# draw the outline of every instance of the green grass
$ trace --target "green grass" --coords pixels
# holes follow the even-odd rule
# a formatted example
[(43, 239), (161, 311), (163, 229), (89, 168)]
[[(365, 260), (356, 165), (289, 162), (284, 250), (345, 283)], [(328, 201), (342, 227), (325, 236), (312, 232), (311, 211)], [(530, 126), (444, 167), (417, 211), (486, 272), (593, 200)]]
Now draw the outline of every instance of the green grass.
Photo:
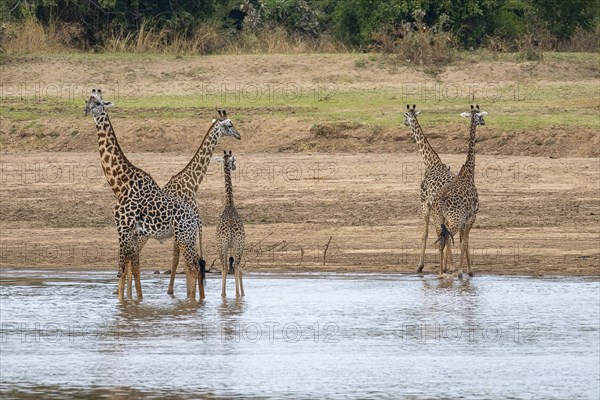
[[(248, 121), (257, 116), (280, 119), (292, 118), (312, 123), (357, 123), (385, 128), (397, 126), (403, 123), (403, 114), (406, 104), (417, 104), (417, 108), (422, 111), (420, 122), (434, 128), (460, 123), (459, 113), (468, 110), (468, 104), (479, 103), (484, 110), (489, 112), (488, 123), (498, 129), (509, 131), (555, 126), (591, 128), (598, 128), (600, 107), (596, 83), (584, 82), (566, 85), (559, 82), (548, 82), (529, 86), (509, 84), (501, 87), (497, 99), (491, 95), (471, 101), (465, 92), (460, 98), (444, 98), (431, 94), (425, 98), (420, 94), (405, 97), (395, 89), (338, 91), (303, 88), (296, 96), (286, 96), (282, 91), (256, 97), (229, 95), (225, 98), (218, 95), (139, 97), (108, 98), (116, 104), (111, 110), (111, 114), (123, 118), (156, 119), (195, 119), (201, 113), (212, 112), (217, 105), (228, 109), (233, 118)], [(7, 125), (14, 123), (34, 122), (49, 118), (53, 115), (72, 118), (83, 118), (83, 99), (48, 99), (26, 98), (4, 99), (0, 104), (0, 111)], [(267, 109), (268, 113), (260, 114)]]
[(15, 108), (13, 107), (9, 110), (5, 110), (4, 107), (0, 107), (0, 112), (4, 117), (13, 122), (28, 121), (33, 121), (39, 119), (39, 114), (35, 112), (27, 110)]

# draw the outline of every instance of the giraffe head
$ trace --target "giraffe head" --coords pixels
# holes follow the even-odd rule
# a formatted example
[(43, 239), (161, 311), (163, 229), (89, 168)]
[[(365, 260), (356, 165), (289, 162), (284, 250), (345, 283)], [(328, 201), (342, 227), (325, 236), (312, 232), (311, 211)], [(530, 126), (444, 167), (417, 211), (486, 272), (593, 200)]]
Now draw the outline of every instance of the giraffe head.
[(213, 130), (217, 133), (219, 137), (228, 136), (235, 138), (239, 140), (242, 138), (235, 128), (231, 120), (227, 116), (226, 111), (221, 109), (217, 110), (219, 117), (213, 120)]
[(412, 110), (408, 104), (407, 106), (407, 110), (404, 114), (405, 119), (403, 123), (407, 126), (412, 126), (412, 124), (416, 121), (416, 117), (421, 113), (420, 111), (416, 111), (416, 105), (413, 105)]
[(111, 102), (107, 102), (102, 99), (102, 94), (100, 89), (92, 89), (91, 94), (88, 99), (85, 103), (84, 111), (84, 115), (92, 114), (94, 116), (98, 116), (103, 112), (105, 108), (110, 107), (114, 104)]
[(479, 105), (474, 106), (472, 104), (470, 112), (464, 112), (460, 114), (463, 118), (466, 118), (471, 117), (472, 122), (476, 125), (485, 125), (485, 121), (484, 118), (488, 113), (480, 110)]
[(232, 151), (231, 150), (228, 152), (224, 150), (223, 162), (226, 167), (230, 167), (228, 168), (232, 171), (236, 171), (236, 161), (235, 156), (232, 155)]

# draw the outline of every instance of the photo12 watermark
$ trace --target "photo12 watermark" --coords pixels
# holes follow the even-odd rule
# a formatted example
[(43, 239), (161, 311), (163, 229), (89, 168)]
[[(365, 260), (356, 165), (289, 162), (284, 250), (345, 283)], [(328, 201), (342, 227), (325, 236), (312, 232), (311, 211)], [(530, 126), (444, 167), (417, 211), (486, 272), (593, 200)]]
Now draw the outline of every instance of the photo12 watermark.
[(303, 85), (297, 82), (265, 83), (249, 82), (243, 83), (237, 82), (223, 82), (219, 83), (203, 82), (200, 87), (199, 95), (201, 103), (205, 104), (224, 103), (247, 103), (251, 104), (266, 103), (280, 103), (284, 104), (295, 103), (302, 101), (335, 103), (339, 101), (340, 91), (340, 86), (333, 83), (316, 83), (308, 85)]
[(537, 95), (540, 89), (539, 83), (533, 82), (470, 82), (444, 83), (428, 81), (424, 82), (404, 82), (401, 86), (401, 98), (403, 102), (421, 102), (456, 103), (468, 101), (479, 101), (485, 103), (495, 103), (501, 101), (527, 101), (538, 100)]
[(59, 100), (82, 105), (89, 96), (92, 88), (99, 88), (111, 98), (109, 99), (116, 104), (133, 103), (137, 102), (140, 95), (140, 85), (134, 82), (106, 82), (102, 83), (62, 82), (8, 82), (0, 81), (0, 102), (14, 99), (40, 101)]

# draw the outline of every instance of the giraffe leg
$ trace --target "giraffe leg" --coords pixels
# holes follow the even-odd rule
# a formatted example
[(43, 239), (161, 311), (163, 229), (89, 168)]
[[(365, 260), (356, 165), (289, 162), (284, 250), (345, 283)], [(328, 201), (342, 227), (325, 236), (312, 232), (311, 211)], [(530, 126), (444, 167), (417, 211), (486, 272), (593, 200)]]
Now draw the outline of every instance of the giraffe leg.
[[(239, 279), (239, 287), (240, 295), (242, 296), (246, 295), (244, 293), (243, 284), (241, 264), (243, 253), (243, 244), (239, 244), (238, 247), (236, 254), (235, 265), (235, 273), (236, 273), (238, 277), (236, 280), (237, 282)], [(237, 291), (237, 283), (236, 285), (236, 293)]]
[(223, 298), (226, 297), (226, 279), (228, 271), (226, 268), (223, 268), (222, 271), (222, 291), (221, 295)]
[(205, 287), (204, 289), (205, 283), (205, 261), (203, 258), (202, 234), (202, 224), (200, 223), (198, 227), (198, 252), (199, 256), (198, 267), (199, 268), (198, 273), (199, 278), (198, 279), (198, 283), (200, 295), (201, 300), (205, 298)]
[(456, 232), (454, 226), (451, 221), (446, 220), (440, 224), (440, 228), (438, 232), (438, 239), (440, 250), (440, 275), (443, 275), (447, 270), (447, 265), (449, 261), (452, 261), (452, 257), (451, 248), (454, 236)]
[(136, 292), (137, 298), (138, 300), (142, 300), (143, 296), (142, 292), (141, 281), (140, 270), (139, 255), (136, 254), (133, 258), (132, 266), (134, 281), (135, 279)]
[(448, 265), (453, 266), (454, 264), (452, 251), (452, 247), (448, 244), (446, 249), (445, 258), (444, 273), (447, 273), (448, 271)]
[[(198, 259), (196, 258), (188, 262), (189, 264), (188, 268), (190, 277), (190, 285), (191, 289), (189, 298), (195, 301), (196, 299), (195, 294), (196, 296), (196, 282), (200, 279), (199, 276), (197, 265), (197, 261), (193, 262)], [(200, 294), (200, 299), (203, 299), (202, 294)]]
[[(118, 297), (120, 301), (123, 301), (125, 297), (125, 289), (127, 276), (131, 274), (131, 258), (134, 252), (131, 246), (131, 234), (125, 229), (119, 229), (119, 281), (117, 291)], [(128, 289), (128, 295), (130, 293)]]
[[(137, 249), (136, 251), (138, 263), (139, 265), (139, 253), (140, 255), (142, 249), (148, 241), (148, 237), (142, 236), (141, 237), (137, 236), (135, 242), (137, 242)], [(130, 268), (128, 271), (127, 278), (127, 295), (129, 299), (133, 299), (132, 290), (132, 272)], [(137, 287), (136, 289), (136, 294), (137, 292)], [(130, 267), (131, 268), (131, 264)]]
[(192, 268), (186, 260), (186, 265), (185, 265), (187, 289), (186, 291), (187, 293), (187, 298), (190, 299), (192, 298), (192, 294), (195, 298), (195, 282), (193, 290), (191, 285), (192, 277)]
[(454, 244), (454, 239), (459, 229), (460, 224), (456, 222), (455, 218), (446, 218), (446, 228), (447, 232), (446, 237), (447, 252), (446, 257), (445, 269), (446, 271), (449, 263), (452, 268), (449, 272), (454, 271), (454, 262), (452, 254), (452, 250), (451, 248)]
[(226, 243), (219, 241), (218, 244), (218, 249), (219, 257), (221, 262), (222, 270), (222, 291), (221, 296), (226, 298), (226, 278), (228, 271), (227, 257), (228, 255), (228, 247)]
[(237, 259), (230, 257), (229, 260), (229, 267), (228, 274), (232, 272), (230, 271), (233, 270), (236, 292), (236, 297), (240, 297), (239, 275), (239, 272), (237, 263)]
[(127, 261), (125, 257), (125, 252), (123, 244), (121, 242), (121, 237), (119, 240), (119, 261), (118, 272), (117, 277), (119, 278), (118, 283), (116, 294), (118, 295), (119, 300), (123, 301), (124, 295), (124, 290), (126, 269), (126, 265)]
[(193, 270), (195, 266), (194, 261), (196, 253), (194, 246), (190, 246), (189, 243), (185, 243), (177, 238), (175, 240), (178, 246), (180, 254), (183, 252), (185, 261), (186, 288), (186, 294), (188, 298), (195, 297), (195, 286), (196, 284), (193, 278)]
[(132, 267), (131, 262), (129, 262), (125, 265), (127, 265), (126, 271), (127, 281), (126, 285), (127, 287), (127, 297), (128, 299), (132, 299), (133, 295), (132, 294)]
[(429, 206), (424, 202), (422, 205), (422, 238), (421, 236), (422, 241), (421, 252), (418, 266), (417, 273), (421, 273), (424, 267), (425, 254), (426, 250), (426, 245), (428, 237), (428, 232), (430, 216), (430, 210)]
[(444, 256), (445, 250), (445, 246), (440, 246), (440, 268), (439, 275), (441, 278), (444, 274), (445, 270), (445, 260)]
[(476, 216), (477, 215), (473, 215), (469, 220), (464, 230), (465, 237), (464, 238), (466, 250), (467, 272), (469, 276), (473, 277), (472, 266), (471, 260), (470, 257), (468, 243), (469, 245), (469, 240), (470, 230), (475, 222)]
[(128, 284), (127, 292), (128, 298), (132, 298), (132, 285), (131, 280), (132, 274), (135, 281), (138, 299), (142, 299), (141, 283), (139, 269), (139, 252), (147, 241), (147, 238), (138, 236), (132, 229), (126, 216), (121, 213), (117, 205), (114, 215), (119, 237), (119, 258), (120, 278), (117, 291), (120, 300), (124, 299), (124, 288), (126, 280)]
[(175, 276), (177, 271), (177, 267), (179, 262), (180, 251), (179, 246), (176, 240), (174, 240), (173, 253), (173, 260), (172, 265), (169, 285), (168, 289), (167, 294), (172, 295), (173, 295), (174, 291), (174, 286)]
[(467, 271), (471, 277), (472, 275), (470, 262), (469, 251), (469, 232), (467, 227), (463, 227), (460, 231), (460, 265), (458, 268), (458, 274), (459, 278), (462, 278), (463, 270), (463, 257), (467, 264)]
[(186, 264), (186, 278), (188, 299), (195, 300), (196, 288), (196, 284), (199, 275), (198, 264), (199, 258), (196, 249), (196, 232), (194, 232), (193, 236), (183, 236), (176, 233), (176, 240), (178, 244), (180, 252), (183, 252)]
[(205, 259), (204, 261), (201, 257), (198, 261), (199, 272), (198, 277), (198, 282), (200, 295), (200, 299), (203, 300), (205, 297), (205, 291), (204, 287), (205, 281)]
[(234, 276), (236, 292), (236, 297), (240, 297), (239, 277), (239, 275), (238, 271), (234, 271)]
[(461, 236), (461, 273), (462, 271), (462, 255), (464, 251), (464, 254), (467, 266), (467, 271), (468, 275), (472, 277), (473, 275), (471, 267), (471, 262), (469, 252), (469, 232), (465, 230)]
[(474, 275), (471, 268), (472, 264), (469, 253), (468, 242), (468, 238), (467, 236), (466, 249), (466, 254), (465, 252), (467, 264), (467, 272), (470, 277), (473, 277)]
[(187, 256), (185, 262), (186, 263), (185, 270), (186, 274), (187, 296), (188, 299), (195, 298), (195, 282), (193, 279), (193, 265), (189, 262)]
[(121, 301), (125, 300), (124, 299), (124, 287), (126, 276), (125, 278), (125, 273), (122, 273), (119, 277), (118, 287), (117, 289), (118, 299)]
[(241, 268), (238, 272), (239, 278), (238, 276), (239, 282), (240, 295), (243, 296), (241, 297), (245, 296), (243, 285), (242, 271)]
[(189, 257), (191, 258), (186, 257), (186, 274), (188, 278), (186, 279), (188, 288), (187, 286), (188, 299), (195, 300), (196, 288), (196, 282), (198, 278), (197, 268), (195, 263), (194, 265), (194, 257)]
[(461, 229), (460, 236), (460, 248), (461, 252), (460, 255), (460, 259), (458, 271), (458, 275), (457, 273), (459, 279), (462, 279), (463, 275), (463, 264), (465, 257), (465, 245), (464, 238), (465, 240), (464, 234), (464, 230)]
[(191, 289), (190, 285), (191, 285), (190, 279), (190, 274), (188, 269), (187, 266), (186, 266), (184, 270), (185, 274), (186, 284), (186, 296), (189, 297), (190, 297), (191, 293)]

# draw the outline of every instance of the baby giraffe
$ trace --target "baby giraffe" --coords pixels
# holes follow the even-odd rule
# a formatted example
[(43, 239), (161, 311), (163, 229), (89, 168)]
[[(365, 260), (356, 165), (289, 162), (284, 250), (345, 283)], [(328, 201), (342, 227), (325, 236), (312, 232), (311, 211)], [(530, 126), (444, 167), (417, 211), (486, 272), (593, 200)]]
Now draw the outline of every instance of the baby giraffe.
[(222, 266), (222, 296), (226, 297), (226, 279), (229, 269), (233, 269), (236, 286), (236, 296), (244, 296), (241, 266), (241, 262), (244, 249), (245, 235), (243, 222), (234, 205), (231, 175), (231, 171), (236, 169), (235, 158), (230, 150), (228, 154), (225, 150), (223, 158), (226, 199), (225, 207), (222, 213), (217, 229), (217, 244)]

